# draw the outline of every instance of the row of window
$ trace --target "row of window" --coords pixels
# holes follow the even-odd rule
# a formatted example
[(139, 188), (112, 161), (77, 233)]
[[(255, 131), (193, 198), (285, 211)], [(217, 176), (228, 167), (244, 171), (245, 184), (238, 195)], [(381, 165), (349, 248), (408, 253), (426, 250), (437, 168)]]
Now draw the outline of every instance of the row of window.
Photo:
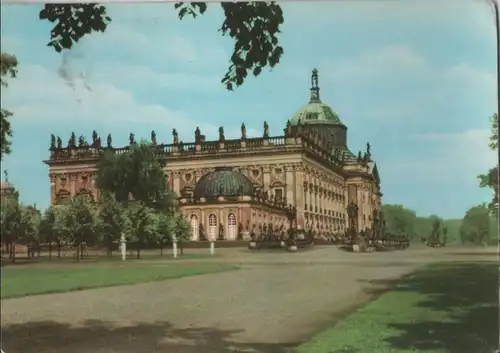
[[(219, 226), (216, 214), (210, 214), (208, 220), (208, 234), (210, 237), (214, 237), (218, 236)], [(228, 233), (229, 239), (236, 239), (237, 233), (237, 220), (235, 215), (232, 213), (228, 215)], [(199, 240), (199, 221), (197, 215), (191, 215), (190, 220), (191, 220), (192, 236), (193, 240)]]

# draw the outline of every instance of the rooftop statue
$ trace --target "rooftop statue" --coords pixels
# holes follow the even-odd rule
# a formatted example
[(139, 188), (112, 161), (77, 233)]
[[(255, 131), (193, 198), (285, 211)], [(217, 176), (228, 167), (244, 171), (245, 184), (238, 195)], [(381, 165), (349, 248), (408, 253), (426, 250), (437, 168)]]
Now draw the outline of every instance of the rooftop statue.
[(107, 137), (107, 146), (108, 148), (112, 148), (112, 137), (110, 132)]
[(242, 123), (241, 128), (241, 139), (244, 140), (245, 140), (247, 136), (246, 127), (244, 123)]
[(74, 132), (72, 132), (70, 138), (68, 142), (68, 147), (71, 148), (75, 148), (76, 146), (76, 136)]
[(151, 133), (151, 140), (152, 144), (156, 145), (157, 143), (156, 134), (154, 130), (152, 130)]
[(98, 136), (97, 132), (95, 131), (97, 130), (93, 130), (92, 135), (93, 146), (95, 146), (97, 142)]
[(132, 133), (130, 133), (129, 136), (129, 144), (131, 145), (135, 144), (135, 135)]
[(224, 129), (221, 125), (221, 127), (219, 127), (219, 142), (224, 142), (225, 140)]
[(197, 143), (197, 144), (201, 142), (201, 131), (199, 127), (197, 126), (195, 130), (195, 143)]
[(312, 70), (311, 81), (311, 87), (314, 88), (318, 88), (318, 71), (316, 68)]
[(269, 137), (269, 126), (267, 122), (265, 120), (264, 123), (264, 136), (265, 138)]
[(173, 138), (173, 142), (174, 144), (178, 144), (179, 142), (178, 134), (176, 130), (177, 129), (173, 129), (172, 132)]
[(62, 140), (58, 135), (57, 140), (57, 147), (58, 149), (62, 149)]
[(50, 149), (52, 150), (56, 148), (56, 138), (54, 134), (51, 134), (51, 135)]

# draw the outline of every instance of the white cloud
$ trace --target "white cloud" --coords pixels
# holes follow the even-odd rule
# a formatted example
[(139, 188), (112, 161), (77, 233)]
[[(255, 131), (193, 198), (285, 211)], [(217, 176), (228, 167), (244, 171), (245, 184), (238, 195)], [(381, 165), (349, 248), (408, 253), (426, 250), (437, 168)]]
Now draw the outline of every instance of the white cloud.
[[(26, 65), (2, 96), (2, 104), (15, 112), (16, 123), (42, 123), (61, 127), (66, 132), (78, 123), (90, 126), (98, 126), (112, 130), (127, 128), (133, 132), (137, 130), (145, 131), (145, 126), (150, 126), (158, 131), (168, 131), (169, 135), (172, 128), (176, 128), (181, 138), (186, 142), (192, 140), (194, 128), (198, 125), (207, 138), (217, 138), (218, 127), (205, 121), (189, 116), (186, 112), (169, 109), (166, 105), (144, 103), (137, 99), (132, 92), (108, 82), (96, 82), (92, 84), (91, 91), (87, 89), (83, 80), (79, 78), (74, 81), (74, 87), (70, 87), (56, 74), (38, 65)], [(240, 133), (239, 126), (226, 128), (226, 138), (238, 137)], [(260, 133), (249, 128), (248, 136), (255, 136)]]
[(420, 180), (438, 182), (446, 182), (450, 184), (473, 181), (478, 174), (486, 172), (490, 168), (497, 163), (498, 155), (495, 151), (491, 151), (488, 147), (488, 139), (491, 133), (490, 130), (471, 130), (455, 133), (430, 133), (413, 135), (411, 139), (415, 147), (414, 151), (418, 152), (418, 145), (426, 145), (426, 151), (433, 151), (427, 155), (414, 156), (412, 152), (407, 160), (397, 164), (396, 169), (402, 174), (411, 175), (414, 180)]

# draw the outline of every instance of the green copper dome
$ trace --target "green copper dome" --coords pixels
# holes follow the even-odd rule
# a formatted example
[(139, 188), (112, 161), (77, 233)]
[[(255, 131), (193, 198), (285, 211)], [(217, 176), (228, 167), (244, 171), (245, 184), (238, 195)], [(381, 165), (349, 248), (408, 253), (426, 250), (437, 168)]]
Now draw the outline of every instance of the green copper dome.
[(321, 102), (319, 92), (320, 89), (318, 83), (318, 72), (315, 68), (312, 72), (311, 81), (311, 94), (309, 103), (301, 107), (290, 120), (291, 125), (298, 125), (299, 123), (308, 124), (328, 124), (343, 125), (337, 113), (333, 111), (331, 107)]
[(194, 197), (197, 198), (203, 197), (205, 198), (237, 196), (252, 196), (254, 193), (252, 182), (244, 175), (238, 172), (234, 171), (230, 168), (220, 167), (200, 178), (194, 189)]

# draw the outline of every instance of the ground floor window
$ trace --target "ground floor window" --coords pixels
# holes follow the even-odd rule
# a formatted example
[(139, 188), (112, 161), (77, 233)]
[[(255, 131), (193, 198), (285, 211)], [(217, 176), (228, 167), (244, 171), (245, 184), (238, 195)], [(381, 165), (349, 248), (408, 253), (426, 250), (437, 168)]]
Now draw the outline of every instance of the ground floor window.
[(195, 241), (199, 240), (199, 225), (198, 218), (196, 215), (192, 215), (190, 218), (191, 224), (192, 234), (191, 239)]
[(232, 212), (228, 217), (228, 236), (230, 240), (235, 240), (237, 236), (237, 222), (236, 217)]

